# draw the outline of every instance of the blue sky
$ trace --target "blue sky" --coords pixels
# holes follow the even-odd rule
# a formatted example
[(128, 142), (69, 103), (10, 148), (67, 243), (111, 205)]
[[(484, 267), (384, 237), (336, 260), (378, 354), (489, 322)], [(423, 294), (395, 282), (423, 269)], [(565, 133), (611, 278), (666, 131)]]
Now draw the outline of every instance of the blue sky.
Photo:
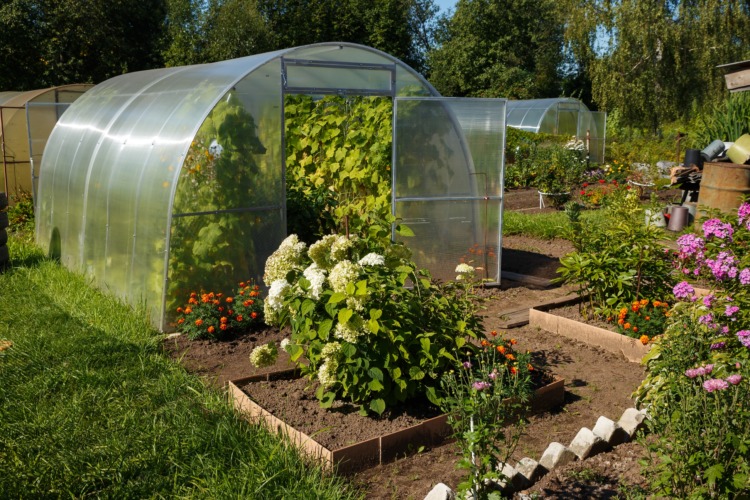
[(445, 13), (448, 9), (452, 9), (455, 10), (455, 5), (457, 0), (435, 0), (434, 4), (440, 8), (440, 13)]

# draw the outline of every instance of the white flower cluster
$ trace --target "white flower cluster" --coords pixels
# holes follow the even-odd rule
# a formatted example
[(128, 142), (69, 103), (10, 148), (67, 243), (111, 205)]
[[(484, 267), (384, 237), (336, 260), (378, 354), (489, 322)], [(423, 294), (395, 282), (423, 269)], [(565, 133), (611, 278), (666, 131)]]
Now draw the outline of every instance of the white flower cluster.
[(277, 279), (271, 283), (267, 297), (264, 301), (263, 305), (264, 307), (264, 314), (267, 320), (273, 321), (277, 314), (282, 308), (284, 304), (284, 294), (290, 288), (290, 284), (284, 279)]
[(254, 348), (249, 357), (251, 364), (256, 367), (264, 367), (273, 365), (276, 361), (278, 353), (276, 346), (272, 343), (268, 343)]
[(322, 347), (321, 351), (321, 355), (326, 361), (333, 362), (337, 361), (337, 358), (341, 350), (341, 344), (338, 342), (329, 342)]
[(384, 256), (378, 254), (373, 252), (374, 253), (369, 253), (363, 257), (357, 263), (362, 266), (382, 266), (385, 264), (385, 260)]
[(281, 340), (280, 345), (281, 349), (288, 352), (288, 348), (291, 343), (290, 339), (289, 338), (285, 338)]
[(331, 259), (331, 247), (338, 237), (337, 235), (327, 235), (311, 245), (308, 251), (308, 255), (317, 266), (325, 270), (330, 270), (335, 263)]
[(474, 276), (475, 268), (470, 265), (462, 263), (455, 268), (455, 272), (458, 273), (455, 280), (459, 281), (469, 279)]
[(336, 376), (336, 372), (338, 365), (336, 362), (332, 362), (326, 361), (319, 367), (318, 374), (318, 379), (320, 383), (324, 388), (328, 388), (335, 384), (337, 380)]
[(276, 251), (267, 259), (265, 269), (264, 282), (268, 287), (274, 282), (280, 279), (285, 279), (289, 272), (296, 269), (302, 269), (303, 266), (302, 259), (305, 253), (306, 247), (305, 243), (300, 241), (296, 235), (292, 234), (285, 239)]
[(328, 279), (330, 285), (334, 292), (345, 293), (346, 291), (347, 284), (355, 281), (359, 274), (360, 269), (358, 265), (348, 260), (342, 260), (336, 264), (330, 272)]
[(353, 239), (348, 238), (344, 236), (338, 235), (331, 245), (330, 253), (331, 255), (331, 261), (335, 263), (347, 258), (348, 256), (348, 251), (353, 245)]
[(315, 263), (313, 263), (304, 270), (303, 273), (304, 277), (310, 282), (311, 286), (309, 293), (309, 297), (314, 300), (318, 300), (320, 297), (323, 291), (326, 279), (325, 270), (321, 268)]

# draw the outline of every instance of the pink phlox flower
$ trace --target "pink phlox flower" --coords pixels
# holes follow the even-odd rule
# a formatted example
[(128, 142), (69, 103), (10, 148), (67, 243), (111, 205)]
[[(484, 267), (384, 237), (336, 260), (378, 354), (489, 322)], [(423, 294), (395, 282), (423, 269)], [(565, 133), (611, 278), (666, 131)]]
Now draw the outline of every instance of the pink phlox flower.
[(734, 374), (727, 377), (726, 381), (733, 385), (737, 385), (742, 380), (742, 376), (739, 374)]
[(489, 378), (493, 380), (493, 381), (497, 378), (498, 374), (498, 373), (494, 368), (493, 371), (488, 374)]
[(750, 348), (750, 330), (741, 330), (736, 333), (739, 340), (742, 344), (745, 347)]
[(719, 342), (711, 344), (710, 349), (713, 350), (721, 349), (725, 347), (726, 346), (726, 342), (722, 341)]
[(730, 317), (740, 310), (739, 306), (732, 305), (727, 305), (725, 309), (725, 315), (729, 317)]
[(750, 268), (745, 268), (740, 271), (739, 276), (739, 280), (742, 285), (746, 285), (750, 284)]
[(743, 202), (738, 209), (737, 213), (738, 217), (738, 221), (741, 225), (745, 219), (749, 216), (750, 216), (750, 203), (744, 202)]
[(715, 295), (711, 294), (707, 294), (709, 295), (704, 296), (702, 300), (704, 306), (708, 308), (712, 307), (712, 305), (715, 299), (716, 299)]
[(708, 220), (703, 223), (703, 232), (706, 239), (713, 237), (724, 240), (732, 241), (733, 229), (731, 224), (722, 222), (720, 219), (714, 218)]
[(708, 379), (703, 383), (703, 387), (708, 393), (713, 392), (717, 390), (723, 390), (728, 388), (728, 382), (722, 379)]
[(695, 292), (693, 287), (686, 281), (682, 281), (673, 287), (673, 293), (677, 299), (686, 299), (692, 296)]
[(485, 381), (477, 381), (472, 384), (472, 386), (475, 390), (480, 391), (486, 389), (490, 387), (490, 383)]

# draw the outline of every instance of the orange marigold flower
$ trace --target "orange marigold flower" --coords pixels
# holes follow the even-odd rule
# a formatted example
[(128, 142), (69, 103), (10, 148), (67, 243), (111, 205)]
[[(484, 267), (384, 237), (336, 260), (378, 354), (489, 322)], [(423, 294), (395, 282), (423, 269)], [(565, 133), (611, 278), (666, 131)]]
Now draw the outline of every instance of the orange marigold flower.
[(229, 308), (228, 313), (230, 316), (235, 314), (234, 313), (234, 312), (231, 308), (230, 310)]
[(248, 307), (252, 304), (252, 301), (250, 300), (246, 300), (243, 302), (243, 306)]
[(533, 371), (534, 369), (534, 368), (531, 364), (527, 364), (527, 370), (529, 371)]
[(190, 298), (188, 302), (190, 304), (197, 305), (198, 303), (197, 299), (193, 298)]
[(254, 319), (255, 319), (259, 316), (258, 315), (256, 312), (252, 312), (251, 314), (251, 318)]
[(203, 294), (201, 297), (201, 301), (204, 303), (208, 303), (210, 299), (209, 298), (208, 294)]
[(506, 349), (504, 346), (500, 345), (496, 347), (497, 351), (503, 354), (505, 353)]
[(646, 316), (645, 319), (647, 321), (649, 321), (650, 320), (650, 316)]
[(640, 304), (641, 306), (645, 306), (648, 305), (648, 299), (641, 299)]
[(623, 325), (625, 321), (624, 320), (623, 318), (619, 318), (618, 320), (618, 324), (621, 325)]
[(217, 308), (219, 312), (223, 312), (224, 311), (224, 307), (219, 307)]
[(490, 332), (493, 337), (497, 335), (497, 331), (494, 330)]
[(631, 310), (634, 312), (638, 312), (639, 308), (640, 307), (636, 304), (631, 307)]
[(183, 318), (179, 318), (181, 319), (178, 319), (177, 323), (179, 324), (183, 324), (184, 323), (184, 319)]
[(210, 333), (214, 333), (215, 329), (216, 328), (212, 325), (210, 326), (209, 326), (207, 330), (209, 334)]
[(611, 322), (613, 321), (613, 317), (612, 316), (608, 316), (606, 320), (607, 322)]
[(261, 288), (257, 285), (256, 285), (252, 288), (257, 291), (258, 290)]
[(629, 322), (627, 323), (626, 323), (622, 326), (626, 329), (630, 329), (631, 325)]
[(484, 348), (485, 347), (489, 345), (489, 342), (487, 340), (483, 339), (481, 340), (481, 344)]
[(242, 322), (243, 321), (243, 317), (242, 315), (238, 315), (237, 317), (236, 315), (236, 319), (238, 322)]
[(224, 300), (228, 303), (232, 303), (233, 302), (233, 298), (232, 297), (228, 297)]
[(627, 313), (628, 309), (625, 307), (624, 307), (620, 310), (620, 314), (624, 315), (625, 314)]
[(518, 371), (516, 367), (510, 367), (510, 373), (514, 375), (516, 375)]
[(252, 297), (255, 297), (259, 295), (257, 291), (254, 291), (248, 294)]
[(197, 293), (195, 292), (191, 292), (190, 297), (193, 298), (197, 297)]
[(203, 320), (199, 318), (199, 319), (196, 320), (195, 323), (196, 326), (201, 326), (203, 324)]
[(184, 311), (185, 310), (181, 307), (177, 307), (177, 310), (176, 308), (177, 313), (183, 313)]
[(228, 320), (228, 318), (226, 317), (221, 317), (220, 319), (220, 323), (226, 323)]
[(634, 331), (632, 332), (636, 332), (638, 331), (638, 327), (637, 326), (633, 326), (632, 330)]
[(221, 298), (223, 295), (223, 293), (218, 293), (215, 295), (217, 298)]
[(511, 340), (510, 338), (510, 341), (511, 345), (515, 345), (517, 344), (517, 340), (512, 338)]
[(663, 302), (661, 304), (662, 307), (667, 308), (669, 307), (668, 304), (669, 303)]
[(221, 324), (220, 327), (221, 330), (223, 331), (227, 329), (228, 327), (228, 325), (226, 324)]
[(193, 310), (189, 307), (187, 307), (184, 311), (185, 314), (190, 314), (192, 311)]
[(212, 303), (213, 305), (217, 305), (217, 307), (220, 303), (220, 301), (218, 300), (213, 300)]
[(646, 345), (649, 341), (649, 337), (646, 335), (642, 335), (639, 340), (644, 345)]
[(509, 361), (514, 361), (516, 359), (514, 355), (511, 353), (509, 353), (505, 355), (506, 359), (511, 360)]
[(655, 307), (659, 307), (661, 304), (661, 302), (657, 300), (654, 300), (653, 302), (653, 306)]
[(240, 282), (239, 285), (240, 288), (245, 288), (245, 284), (244, 282)]
[(239, 295), (244, 296), (245, 292), (246, 291), (242, 290), (239, 292)]

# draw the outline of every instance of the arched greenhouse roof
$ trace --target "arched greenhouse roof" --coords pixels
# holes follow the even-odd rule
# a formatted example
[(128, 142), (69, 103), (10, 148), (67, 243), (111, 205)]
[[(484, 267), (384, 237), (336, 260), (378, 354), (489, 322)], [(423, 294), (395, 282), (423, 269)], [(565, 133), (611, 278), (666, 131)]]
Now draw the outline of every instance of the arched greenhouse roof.
[(573, 98), (547, 98), (528, 100), (508, 100), (507, 105), (507, 125), (527, 132), (551, 134), (589, 141), (589, 152), (593, 161), (603, 161), (604, 151), (606, 116), (604, 112), (591, 112), (583, 102)]
[(12, 204), (24, 193), (32, 194), (35, 190), (35, 183), (41, 159), (47, 140), (59, 118), (68, 106), (94, 85), (88, 84), (71, 84), (56, 87), (20, 92), (0, 92), (0, 143), (3, 154), (0, 175), (0, 189), (8, 192)]
[[(394, 57), (369, 47), (345, 43), (321, 43), (208, 64), (150, 70), (122, 75), (103, 82), (87, 92), (60, 118), (48, 141), (41, 164), (36, 240), (70, 268), (92, 275), (96, 284), (111, 290), (131, 304), (146, 304), (155, 325), (165, 330), (174, 299), (206, 285), (207, 280), (221, 277), (240, 280), (261, 276), (265, 259), (286, 235), (283, 175), (283, 95), (293, 93), (316, 95), (333, 94), (407, 96), (439, 96), (436, 90), (418, 73)], [(230, 245), (223, 237), (228, 231), (235, 235)], [(221, 192), (214, 186), (223, 181)]]

